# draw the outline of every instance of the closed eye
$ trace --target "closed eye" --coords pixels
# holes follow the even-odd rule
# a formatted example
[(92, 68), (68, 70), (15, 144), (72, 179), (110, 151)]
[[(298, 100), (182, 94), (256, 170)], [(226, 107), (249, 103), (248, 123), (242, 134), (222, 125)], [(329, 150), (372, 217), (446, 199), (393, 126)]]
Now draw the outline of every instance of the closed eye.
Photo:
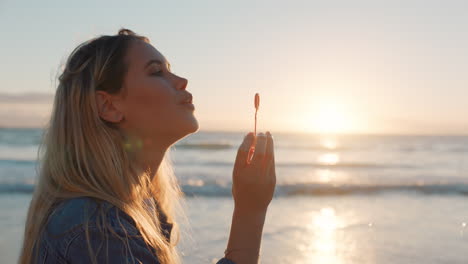
[(171, 73), (171, 67), (170, 63), (166, 61), (164, 64), (162, 61), (156, 59), (152, 59), (146, 63), (145, 68), (150, 66), (151, 65), (157, 65), (157, 69), (156, 67), (152, 72), (151, 75), (158, 76), (162, 76), (163, 74), (163, 68), (166, 68), (169, 73)]
[(163, 75), (163, 71), (161, 70), (157, 71), (156, 71), (151, 74), (152, 75), (158, 76), (162, 76)]

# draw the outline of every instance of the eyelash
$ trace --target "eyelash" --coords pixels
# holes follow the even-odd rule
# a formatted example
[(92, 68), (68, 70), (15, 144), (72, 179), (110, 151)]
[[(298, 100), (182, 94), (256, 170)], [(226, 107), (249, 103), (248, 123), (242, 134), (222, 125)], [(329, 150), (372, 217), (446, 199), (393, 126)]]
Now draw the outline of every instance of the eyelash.
[(157, 76), (162, 76), (163, 75), (163, 71), (162, 70), (158, 70), (160, 71), (157, 71), (151, 74)]

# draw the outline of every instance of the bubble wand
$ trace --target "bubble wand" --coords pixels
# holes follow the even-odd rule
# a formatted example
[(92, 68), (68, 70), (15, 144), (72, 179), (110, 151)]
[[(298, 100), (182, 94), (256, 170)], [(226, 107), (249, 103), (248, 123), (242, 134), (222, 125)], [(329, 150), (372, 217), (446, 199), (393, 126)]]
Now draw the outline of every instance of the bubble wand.
[[(259, 95), (257, 92), (255, 95), (254, 102), (255, 110), (256, 108), (255, 115), (255, 119), (254, 134), (255, 139), (257, 135), (256, 131), (257, 121), (257, 113), (259, 106), (260, 100)], [(255, 146), (251, 146), (249, 150), (248, 159), (248, 163), (250, 163), (251, 157), (255, 149)]]
[(254, 134), (256, 135), (257, 118), (257, 113), (259, 106), (260, 100), (259, 95), (257, 92), (255, 95), (254, 103), (256, 111), (255, 112), (255, 121)]

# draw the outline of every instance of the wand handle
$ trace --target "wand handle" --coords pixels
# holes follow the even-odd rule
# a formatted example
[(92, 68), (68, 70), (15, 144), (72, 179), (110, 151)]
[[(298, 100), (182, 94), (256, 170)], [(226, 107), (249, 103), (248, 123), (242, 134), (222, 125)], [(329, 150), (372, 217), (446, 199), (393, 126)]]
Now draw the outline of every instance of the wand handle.
[(256, 131), (257, 119), (257, 111), (256, 109), (255, 116), (255, 124), (254, 131), (254, 135), (256, 135)]

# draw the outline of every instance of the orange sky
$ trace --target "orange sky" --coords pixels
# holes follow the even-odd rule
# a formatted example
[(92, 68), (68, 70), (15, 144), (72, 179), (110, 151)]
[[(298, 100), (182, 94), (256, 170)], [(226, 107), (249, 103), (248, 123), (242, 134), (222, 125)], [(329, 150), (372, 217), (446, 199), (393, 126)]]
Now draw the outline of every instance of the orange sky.
[[(292, 1), (286, 5), (284, 1), (237, 1), (233, 2), (203, 1), (180, 6), (175, 3), (147, 1), (145, 10), (124, 2), (111, 12), (106, 12), (107, 4), (88, 1), (73, 3), (50, 3), (46, 0), (36, 4), (9, 2), (1, 4), (0, 22), (8, 28), (8, 40), (2, 44), (0, 71), (0, 126), (38, 126), (47, 118), (51, 103), (29, 99), (31, 93), (54, 94), (54, 80), (61, 63), (76, 45), (99, 34), (115, 34), (120, 27), (127, 27), (150, 38), (154, 46), (162, 52), (172, 64), (173, 71), (189, 80), (187, 90), (193, 94), (196, 113), (202, 130), (252, 130), (254, 118), (253, 98), (257, 91), (262, 96), (257, 122), (260, 130), (353, 133), (406, 133), (427, 134), (468, 133), (467, 103), (468, 61), (468, 17), (464, 11), (468, 9), (468, 3), (461, 1), (355, 1), (331, 1), (327, 2), (305, 1)], [(24, 94), (13, 100), (8, 94)], [(49, 4), (56, 8), (36, 10)]]

